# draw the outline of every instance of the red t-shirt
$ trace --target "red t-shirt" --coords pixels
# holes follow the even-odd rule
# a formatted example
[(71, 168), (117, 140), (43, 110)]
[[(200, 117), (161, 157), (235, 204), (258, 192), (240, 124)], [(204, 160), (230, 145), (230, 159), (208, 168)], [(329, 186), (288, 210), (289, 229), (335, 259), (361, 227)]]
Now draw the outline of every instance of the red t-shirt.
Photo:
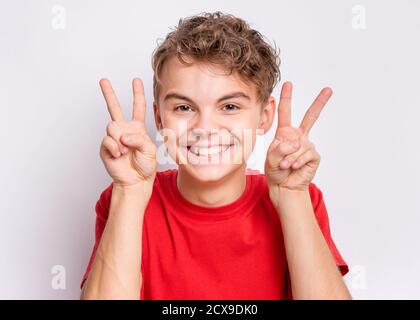
[[(291, 299), (290, 281), (279, 215), (273, 206), (269, 197), (265, 176), (254, 170), (248, 170), (246, 188), (241, 197), (229, 204), (217, 207), (203, 207), (190, 203), (179, 192), (176, 182), (177, 170), (171, 169), (157, 173), (151, 198), (145, 211), (142, 240), (142, 260), (141, 267), (143, 282), (140, 295), (142, 299)], [(342, 275), (348, 272), (348, 266), (341, 256), (334, 243), (330, 233), (328, 216), (321, 190), (312, 182), (308, 188), (317, 221)], [(96, 222), (95, 243), (92, 254), (81, 283), (81, 288), (89, 273), (108, 216), (112, 189), (112, 182), (101, 194), (96, 204)]]

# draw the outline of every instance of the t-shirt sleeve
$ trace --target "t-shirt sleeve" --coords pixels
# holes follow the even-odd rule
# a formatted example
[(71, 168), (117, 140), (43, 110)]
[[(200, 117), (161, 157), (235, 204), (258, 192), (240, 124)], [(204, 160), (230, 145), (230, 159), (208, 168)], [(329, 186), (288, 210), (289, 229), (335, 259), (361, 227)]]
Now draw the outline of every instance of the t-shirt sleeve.
[(100, 196), (96, 203), (95, 208), (96, 215), (95, 230), (95, 240), (92, 252), (87, 266), (80, 285), (81, 290), (90, 272), (96, 253), (103, 231), (105, 227), (109, 212), (109, 210), (113, 184), (111, 183), (100, 195)]
[(326, 241), (331, 252), (342, 275), (343, 276), (349, 272), (349, 268), (347, 263), (345, 262), (337, 248), (332, 238), (330, 228), (329, 219), (325, 203), (323, 198), (323, 194), (321, 190), (313, 183), (311, 183), (309, 189), (311, 199), (314, 210), (315, 216)]

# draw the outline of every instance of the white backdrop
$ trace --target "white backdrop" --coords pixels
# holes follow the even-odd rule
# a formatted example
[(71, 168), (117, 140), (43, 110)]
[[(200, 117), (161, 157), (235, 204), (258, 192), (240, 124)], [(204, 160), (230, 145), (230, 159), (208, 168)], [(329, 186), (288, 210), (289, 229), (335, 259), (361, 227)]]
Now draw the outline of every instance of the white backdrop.
[[(294, 82), (293, 121), (297, 126), (313, 98), (324, 85), (334, 88), (334, 94), (311, 133), (311, 138), (323, 158), (314, 182), (322, 189), (329, 214), (333, 238), (351, 270), (346, 280), (355, 299), (420, 298), (420, 235), (419, 174), (420, 98), (420, 45), (418, 39), (420, 32), (420, 1), (295, 1), (149, 1), (20, 1), (2, 0), (0, 5), (0, 104), (1, 108), (0, 209), (0, 298), (78, 299), (79, 284), (90, 255), (94, 239), (95, 203), (100, 193), (111, 181), (99, 157), (99, 148), (109, 117), (97, 81), (104, 76), (111, 78), (127, 116), (131, 113), (131, 78), (139, 75), (144, 81), (147, 93), (149, 130), (154, 138), (156, 132), (152, 116), (152, 82), (151, 55), (158, 39), (164, 37), (178, 22), (179, 18), (202, 12), (219, 10), (242, 17), (280, 47), (282, 79)], [(252, 167), (262, 169), (263, 158), (259, 157)], [(279, 86), (273, 93), (278, 100)]]

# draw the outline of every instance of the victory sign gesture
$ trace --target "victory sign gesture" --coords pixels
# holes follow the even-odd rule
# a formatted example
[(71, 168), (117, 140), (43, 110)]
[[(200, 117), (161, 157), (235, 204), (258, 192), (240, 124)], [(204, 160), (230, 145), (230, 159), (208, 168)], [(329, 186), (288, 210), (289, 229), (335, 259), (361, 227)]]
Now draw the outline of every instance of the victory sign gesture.
[(329, 87), (323, 88), (310, 107), (307, 111), (299, 127), (295, 128), (291, 126), (291, 111), (292, 83), (286, 82), (282, 87), (278, 109), (278, 125), (273, 142), (269, 146), (265, 164), (265, 173), (268, 185), (270, 189), (270, 195), (283, 189), (298, 191), (306, 191), (315, 174), (320, 162), (320, 156), (313, 143), (309, 141), (308, 137), (310, 130), (316, 121), (325, 105), (333, 93)]
[(108, 110), (112, 120), (108, 124), (106, 130), (107, 134), (103, 139), (100, 150), (100, 156), (104, 163), (106, 170), (113, 179), (115, 185), (123, 187), (131, 187), (146, 182), (150, 185), (153, 185), (155, 175), (157, 166), (156, 155), (156, 147), (147, 133), (145, 125), (146, 105), (143, 82), (138, 78), (134, 78), (132, 83), (133, 91), (133, 106), (132, 119), (127, 122), (124, 118), (123, 112), (109, 80), (105, 79), (100, 79), (100, 86), (106, 102)]

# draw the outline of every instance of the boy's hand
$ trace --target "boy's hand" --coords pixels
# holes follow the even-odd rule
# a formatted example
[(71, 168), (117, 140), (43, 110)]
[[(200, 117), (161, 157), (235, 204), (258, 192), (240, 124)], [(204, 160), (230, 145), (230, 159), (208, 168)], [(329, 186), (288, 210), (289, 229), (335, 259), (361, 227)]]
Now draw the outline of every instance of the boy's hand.
[(107, 171), (114, 181), (114, 185), (124, 187), (130, 187), (138, 185), (144, 182), (153, 182), (155, 175), (157, 166), (156, 155), (156, 147), (147, 133), (145, 125), (146, 104), (143, 83), (139, 78), (135, 78), (132, 83), (134, 100), (133, 107), (132, 120), (127, 123), (124, 119), (124, 115), (114, 91), (108, 79), (100, 79), (100, 87), (105, 98), (112, 121), (107, 124), (107, 133), (102, 142), (100, 150), (100, 156), (103, 161)]
[(332, 94), (332, 90), (327, 87), (322, 90), (307, 111), (298, 129), (291, 126), (291, 108), (292, 86), (291, 82), (285, 82), (282, 87), (278, 109), (278, 126), (274, 140), (269, 147), (265, 164), (265, 174), (270, 191), (270, 195), (276, 197), (278, 192), (282, 190), (306, 191), (315, 174), (320, 162), (320, 156), (316, 150), (314, 144), (308, 140), (308, 135), (310, 130), (327, 102)]

